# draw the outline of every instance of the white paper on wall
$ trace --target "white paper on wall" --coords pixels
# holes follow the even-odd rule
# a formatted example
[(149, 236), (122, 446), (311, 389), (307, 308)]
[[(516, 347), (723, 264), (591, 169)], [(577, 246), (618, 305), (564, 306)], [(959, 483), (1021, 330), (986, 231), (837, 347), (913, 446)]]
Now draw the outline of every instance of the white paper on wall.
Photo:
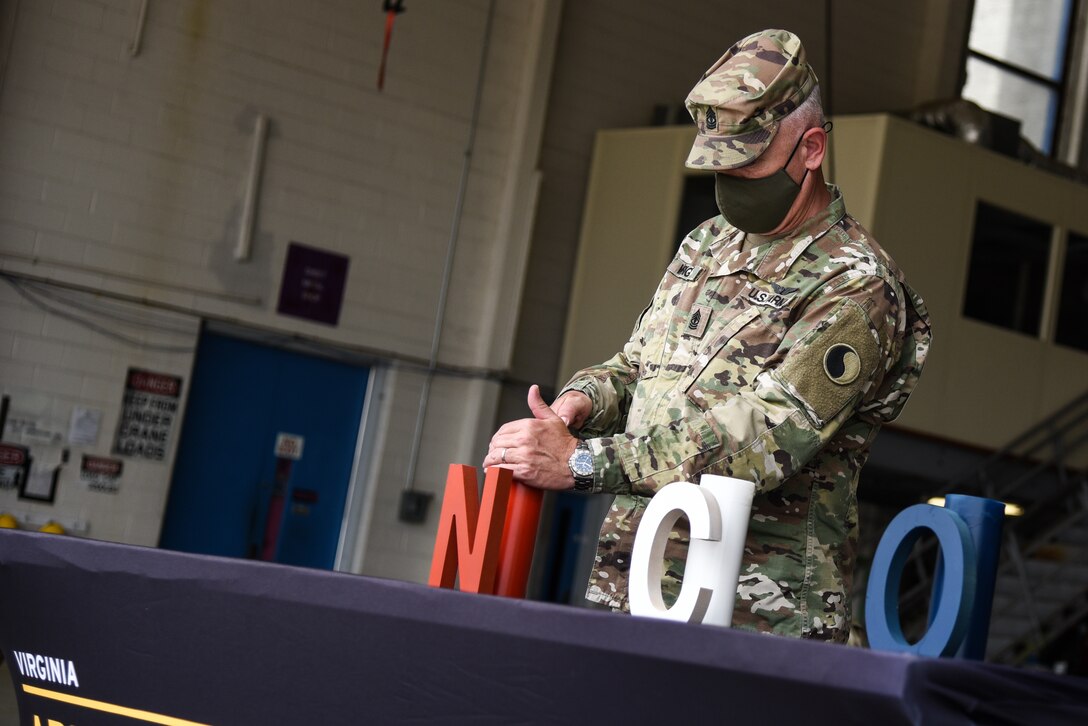
[(69, 425), (68, 438), (68, 443), (72, 445), (82, 445), (91, 446), (97, 443), (101, 423), (102, 413), (100, 409), (89, 408), (81, 406), (74, 406), (72, 412)]

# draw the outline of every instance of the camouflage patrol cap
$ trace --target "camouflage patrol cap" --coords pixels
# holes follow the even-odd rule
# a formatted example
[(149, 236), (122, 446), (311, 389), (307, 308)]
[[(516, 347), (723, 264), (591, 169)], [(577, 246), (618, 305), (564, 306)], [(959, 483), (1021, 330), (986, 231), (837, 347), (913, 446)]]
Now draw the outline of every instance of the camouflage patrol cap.
[(770, 144), (777, 132), (780, 120), (799, 106), (808, 96), (818, 81), (807, 60), (800, 38), (788, 31), (771, 29), (753, 34), (736, 43), (713, 65), (708, 69), (686, 98), (685, 105), (698, 127), (698, 133), (685, 165), (689, 168), (719, 170), (741, 167), (755, 160)]

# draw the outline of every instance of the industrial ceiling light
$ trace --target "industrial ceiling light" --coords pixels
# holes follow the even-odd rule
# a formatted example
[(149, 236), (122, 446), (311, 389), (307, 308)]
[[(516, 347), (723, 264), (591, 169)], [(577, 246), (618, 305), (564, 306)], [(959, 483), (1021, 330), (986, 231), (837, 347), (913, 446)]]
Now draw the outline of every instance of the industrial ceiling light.
[[(1005, 508), (1004, 513), (1006, 517), (1010, 517), (1021, 516), (1023, 513), (1023, 508), (1016, 504), (1009, 502), (1004, 502)], [(932, 497), (927, 500), (928, 504), (935, 506), (945, 506), (945, 497)]]

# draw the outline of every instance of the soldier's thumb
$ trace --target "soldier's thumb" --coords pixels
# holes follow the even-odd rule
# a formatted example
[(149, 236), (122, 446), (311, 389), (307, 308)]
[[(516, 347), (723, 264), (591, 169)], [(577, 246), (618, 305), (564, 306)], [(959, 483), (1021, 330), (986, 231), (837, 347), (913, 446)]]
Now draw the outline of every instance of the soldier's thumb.
[(528, 394), (528, 405), (535, 418), (542, 420), (548, 420), (558, 418), (557, 414), (545, 403), (540, 393), (539, 386), (534, 384), (530, 388)]

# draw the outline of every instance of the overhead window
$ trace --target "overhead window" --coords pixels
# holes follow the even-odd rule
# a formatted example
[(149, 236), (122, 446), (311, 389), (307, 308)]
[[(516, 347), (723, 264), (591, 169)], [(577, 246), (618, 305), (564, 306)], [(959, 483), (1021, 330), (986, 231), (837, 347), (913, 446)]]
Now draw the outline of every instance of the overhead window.
[(1052, 233), (1052, 226), (984, 202), (979, 202), (977, 207), (963, 314), (968, 317), (1033, 336), (1039, 335)]
[(1069, 73), (1075, 0), (975, 0), (968, 46), (967, 79), (961, 95), (990, 110), (1022, 121), (1021, 134), (1047, 155), (1054, 155), (1066, 95), (1066, 83)]
[(1088, 236), (1071, 232), (1068, 236), (1055, 335), (1055, 342), (1088, 351)]

